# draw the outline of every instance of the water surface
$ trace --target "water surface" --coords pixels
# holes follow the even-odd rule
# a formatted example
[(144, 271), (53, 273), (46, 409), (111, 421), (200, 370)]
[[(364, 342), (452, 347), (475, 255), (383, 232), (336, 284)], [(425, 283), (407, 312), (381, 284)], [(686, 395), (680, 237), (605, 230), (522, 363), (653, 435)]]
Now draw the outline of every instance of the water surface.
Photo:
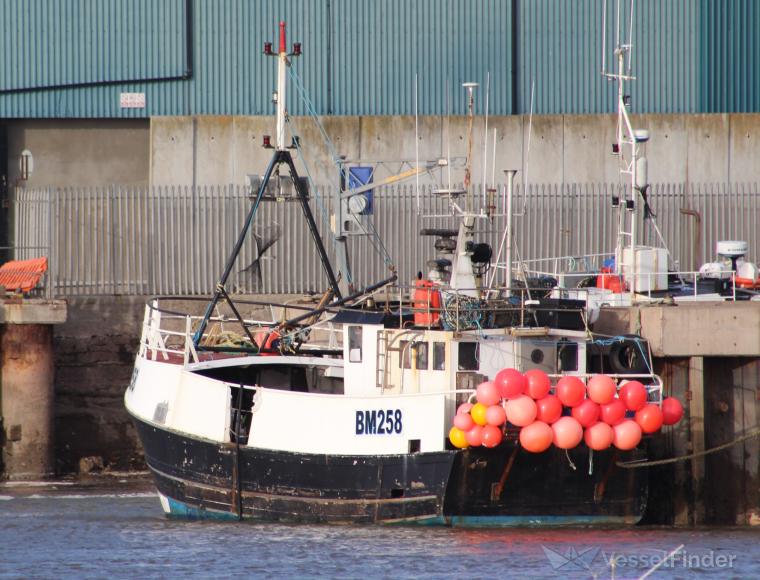
[(652, 578), (760, 578), (760, 530), (732, 528), (686, 530), (665, 528), (571, 529), (515, 529), (509, 530), (357, 526), (316, 526), (209, 522), (166, 519), (156, 496), (147, 482), (116, 478), (109, 483), (83, 486), (68, 481), (52, 485), (0, 486), (0, 578), (205, 578), (232, 577), (425, 578), (612, 578), (639, 578), (681, 544), (685, 547), (648, 577)]

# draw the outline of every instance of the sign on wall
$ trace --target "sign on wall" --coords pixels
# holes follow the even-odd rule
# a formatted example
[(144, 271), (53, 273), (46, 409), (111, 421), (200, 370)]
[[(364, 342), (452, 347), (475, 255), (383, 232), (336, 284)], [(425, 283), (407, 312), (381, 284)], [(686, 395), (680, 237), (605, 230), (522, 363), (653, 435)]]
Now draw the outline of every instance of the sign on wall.
[(120, 108), (145, 108), (145, 93), (120, 93)]

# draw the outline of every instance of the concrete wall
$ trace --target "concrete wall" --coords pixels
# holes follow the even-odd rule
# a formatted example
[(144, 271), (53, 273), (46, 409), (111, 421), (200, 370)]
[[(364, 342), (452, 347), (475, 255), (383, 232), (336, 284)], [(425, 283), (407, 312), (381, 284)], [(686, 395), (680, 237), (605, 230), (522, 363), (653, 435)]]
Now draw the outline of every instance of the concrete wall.
[[(60, 186), (103, 186), (113, 184), (147, 185), (149, 180), (149, 157), (150, 143), (149, 120), (38, 119), (34, 120), (14, 120), (6, 122), (8, 146), (8, 181), (10, 185), (25, 185), (29, 187)], [(33, 158), (33, 172), (27, 181), (20, 181), (20, 155), (23, 150), (31, 151)]]
[[(497, 116), (488, 119), (488, 177), (490, 181), (495, 129), (497, 181), (503, 181), (502, 170), (510, 168), (524, 169), (527, 161), (529, 182), (553, 184), (618, 181), (618, 159), (610, 154), (618, 119), (613, 115), (558, 115), (533, 117), (528, 157), (529, 118), (525, 116)], [(633, 118), (634, 127), (649, 129), (651, 137), (645, 148), (648, 158), (650, 183), (752, 182), (760, 180), (760, 169), (755, 162), (756, 148), (760, 142), (760, 114), (714, 114), (710, 115), (649, 115)], [(262, 135), (274, 135), (274, 123), (272, 117), (155, 117), (151, 119), (151, 183), (158, 185), (171, 184), (200, 185), (242, 183), (246, 173), (263, 173), (271, 154), (261, 147)], [(415, 117), (329, 117), (321, 119), (338, 153), (351, 159), (378, 160), (415, 160)], [(467, 118), (421, 117), (419, 121), (419, 154), (421, 160), (433, 160), (447, 155), (449, 142), (451, 157), (466, 156)], [(313, 177), (317, 183), (332, 183), (335, 179), (334, 165), (311, 118), (298, 117), (291, 120), (303, 143)], [(484, 117), (475, 119), (473, 181), (477, 183), (483, 180)], [(461, 170), (453, 177), (462, 180)]]

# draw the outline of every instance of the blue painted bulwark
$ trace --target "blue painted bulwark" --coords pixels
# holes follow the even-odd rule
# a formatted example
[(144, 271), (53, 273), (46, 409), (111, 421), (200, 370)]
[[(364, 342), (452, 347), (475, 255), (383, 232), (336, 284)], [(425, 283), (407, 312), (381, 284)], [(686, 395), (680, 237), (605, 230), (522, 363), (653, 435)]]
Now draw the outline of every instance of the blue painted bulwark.
[[(531, 87), (535, 83), (535, 113), (607, 113), (615, 110), (614, 85), (601, 77), (602, 39), (602, 3), (598, 0), (416, 0), (227, 0), (219, 3), (200, 0), (3, 0), (0, 4), (0, 118), (145, 117), (165, 115), (270, 115), (275, 63), (261, 54), (264, 41), (275, 41), (278, 20), (288, 21), (288, 44), (300, 40), (305, 52), (293, 65), (310, 96), (314, 112), (324, 115), (393, 115), (414, 113), (415, 74), (418, 80), (418, 110), (423, 115), (464, 114), (463, 81), (483, 83), (490, 72), (489, 111), (497, 115), (529, 112)], [(632, 99), (633, 111), (647, 113), (752, 112), (760, 110), (760, 10), (755, 0), (685, 0), (681, 1), (637, 0), (635, 8)], [(608, 70), (612, 65), (615, 0), (605, 0), (608, 6), (607, 41)], [(145, 94), (145, 108), (121, 108), (119, 95), (130, 92)], [(298, 116), (309, 110), (292, 91), (288, 98), (290, 112)], [(478, 112), (483, 110), (485, 90), (478, 91)], [(630, 19), (627, 12), (622, 17), (625, 28)]]

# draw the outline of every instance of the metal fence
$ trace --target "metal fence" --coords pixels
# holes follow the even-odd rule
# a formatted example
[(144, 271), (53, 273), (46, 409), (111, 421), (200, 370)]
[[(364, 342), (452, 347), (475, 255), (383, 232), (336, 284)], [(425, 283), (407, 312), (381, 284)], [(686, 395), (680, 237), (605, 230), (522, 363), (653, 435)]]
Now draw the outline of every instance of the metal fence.
[[(13, 202), (14, 258), (21, 259), (45, 255), (49, 258), (48, 295), (67, 296), (94, 294), (143, 295), (147, 294), (198, 295), (211, 293), (251, 205), (247, 188), (236, 186), (211, 187), (156, 187), (143, 189), (115, 187), (101, 189), (63, 188), (15, 191)], [(716, 240), (737, 239), (749, 242), (749, 259), (759, 260), (760, 200), (757, 184), (705, 184), (688, 187), (680, 185), (653, 185), (649, 197), (658, 224), (677, 267), (684, 270), (695, 269), (714, 254)], [(615, 213), (609, 202), (617, 186), (585, 184), (558, 186), (531, 185), (524, 196), (518, 186), (513, 204), (515, 242), (522, 260), (613, 251), (616, 231)], [(388, 276), (388, 267), (377, 248), (380, 239), (397, 266), (400, 280), (408, 283), (434, 256), (433, 237), (419, 236), (422, 228), (455, 226), (453, 217), (428, 217), (447, 213), (448, 201), (423, 190), (418, 198), (415, 188), (399, 186), (375, 189), (372, 222), (379, 236), (355, 236), (349, 243), (354, 280), (360, 287)], [(298, 203), (266, 201), (261, 207), (253, 231), (265, 237), (275, 229), (281, 230), (281, 237), (261, 260), (261, 280), (247, 268), (258, 254), (254, 235), (246, 241), (229, 287), (232, 291), (250, 293), (321, 292), (328, 286)], [(328, 223), (331, 209), (327, 187), (313, 188), (311, 205), (332, 258)], [(504, 217), (478, 220), (478, 240), (491, 243), (495, 255), (504, 231)], [(650, 222), (639, 223), (641, 244), (656, 241)], [(497, 193), (497, 206), (504, 199)]]

